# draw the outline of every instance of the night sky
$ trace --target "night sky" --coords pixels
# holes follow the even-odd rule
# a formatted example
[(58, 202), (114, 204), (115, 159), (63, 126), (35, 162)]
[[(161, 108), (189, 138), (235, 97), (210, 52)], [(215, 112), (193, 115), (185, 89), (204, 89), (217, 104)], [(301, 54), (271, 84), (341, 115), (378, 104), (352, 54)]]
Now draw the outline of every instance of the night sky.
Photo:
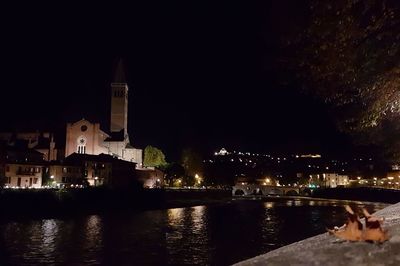
[(207, 155), (222, 147), (261, 152), (277, 151), (290, 152), (323, 152), (341, 149), (348, 143), (347, 138), (337, 133), (334, 123), (325, 106), (300, 91), (300, 86), (291, 75), (282, 73), (277, 65), (283, 52), (281, 48), (282, 36), (306, 19), (306, 1), (250, 1), (227, 1), (222, 3), (191, 1), (122, 5), (114, 4), (85, 6), (80, 4), (75, 6), (57, 4), (47, 5), (30, 4), (3, 7), (1, 17), (2, 41), (1, 71), (2, 101), (0, 112), (3, 130), (17, 128), (65, 128), (65, 123), (77, 121), (83, 117), (91, 121), (101, 122), (104, 129), (108, 131), (110, 103), (110, 86), (116, 61), (121, 57), (124, 62), (130, 91), (129, 130), (134, 147), (143, 148), (147, 145), (154, 145), (165, 151), (167, 159), (175, 159), (183, 147), (192, 147)]

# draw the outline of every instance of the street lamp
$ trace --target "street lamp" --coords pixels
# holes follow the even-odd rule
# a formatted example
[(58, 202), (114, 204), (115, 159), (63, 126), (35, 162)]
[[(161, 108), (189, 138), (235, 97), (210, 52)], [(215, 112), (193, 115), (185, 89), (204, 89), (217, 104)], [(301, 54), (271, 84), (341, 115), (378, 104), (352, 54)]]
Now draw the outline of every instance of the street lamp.
[(54, 187), (56, 183), (57, 182), (53, 179), (55, 178), (54, 175), (52, 175), (50, 176), (51, 182), (47, 183), (52, 187)]
[(201, 177), (197, 174), (195, 174), (195, 178), (198, 185), (200, 185), (202, 180)]

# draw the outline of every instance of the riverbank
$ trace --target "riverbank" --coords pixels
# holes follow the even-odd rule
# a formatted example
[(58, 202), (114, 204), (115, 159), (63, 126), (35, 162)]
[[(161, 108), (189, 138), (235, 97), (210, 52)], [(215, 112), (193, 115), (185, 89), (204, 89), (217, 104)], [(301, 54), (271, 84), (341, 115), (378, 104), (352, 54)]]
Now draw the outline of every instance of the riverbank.
[(96, 214), (115, 211), (130, 211), (154, 209), (162, 209), (193, 206), (200, 205), (208, 203), (225, 201), (231, 199), (231, 191), (214, 189), (210, 190), (168, 190), (158, 189), (114, 190), (103, 188), (90, 188), (86, 189), (52, 190), (0, 190), (0, 211), (2, 218), (13, 217), (48, 217), (67, 216), (77, 214)]
[(400, 190), (379, 188), (371, 187), (352, 187), (350, 188), (339, 187), (335, 188), (322, 188), (314, 190), (311, 197), (330, 199), (355, 200), (359, 201), (380, 202), (388, 203), (392, 204), (400, 202)]
[(266, 195), (262, 196), (258, 195), (250, 196), (232, 196), (231, 190), (213, 189), (149, 189), (113, 190), (101, 187), (96, 188), (59, 190), (45, 189), (22, 189), (18, 190), (8, 189), (0, 190), (0, 209), (1, 217), (18, 217), (22, 216), (35, 217), (46, 217), (69, 216), (75, 214), (98, 214), (106, 212), (177, 208), (219, 203), (225, 203), (232, 200), (244, 199), (270, 201), (278, 201), (284, 199), (303, 199), (316, 201), (330, 199), (328, 200), (375, 202), (389, 203), (400, 202), (400, 192), (396, 191), (380, 190), (364, 188), (349, 188), (327, 189), (318, 190), (310, 197), (298, 196)]
[(311, 205), (315, 205), (320, 204), (317, 202), (326, 202), (342, 204), (362, 204), (360, 203), (369, 204), (381, 204), (386, 206), (391, 205), (388, 203), (376, 201), (375, 202), (371, 201), (353, 200), (345, 199), (325, 198), (321, 198), (306, 196), (278, 196), (252, 195), (248, 195), (246, 196), (234, 196), (233, 195), (232, 200), (247, 200), (252, 201), (256, 200), (266, 202), (278, 202), (284, 200), (296, 201), (300, 200), (306, 202), (307, 202)]
[(363, 242), (347, 242), (339, 241), (333, 236), (326, 233), (315, 236), (274, 250), (263, 255), (237, 263), (236, 266), (265, 265), (359, 265), (400, 265), (400, 256), (397, 254), (400, 249), (400, 202), (383, 209), (375, 213), (375, 216), (381, 217), (385, 219), (383, 227), (389, 230), (390, 239), (382, 244), (375, 244)]

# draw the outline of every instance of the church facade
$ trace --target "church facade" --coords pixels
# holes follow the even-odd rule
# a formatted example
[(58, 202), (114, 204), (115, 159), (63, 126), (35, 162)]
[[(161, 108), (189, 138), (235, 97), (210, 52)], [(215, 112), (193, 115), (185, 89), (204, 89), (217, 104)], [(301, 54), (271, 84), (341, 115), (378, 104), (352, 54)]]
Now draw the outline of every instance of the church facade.
[(99, 123), (93, 123), (84, 119), (76, 122), (67, 124), (66, 133), (65, 158), (74, 153), (94, 155), (107, 154), (122, 160), (136, 163), (137, 167), (141, 167), (143, 162), (142, 157), (143, 150), (135, 148), (131, 145), (128, 132), (128, 94), (129, 90), (128, 85), (124, 80), (123, 75), (122, 63), (120, 62), (117, 68), (115, 82), (111, 84), (111, 101), (110, 128), (109, 132), (103, 131)]

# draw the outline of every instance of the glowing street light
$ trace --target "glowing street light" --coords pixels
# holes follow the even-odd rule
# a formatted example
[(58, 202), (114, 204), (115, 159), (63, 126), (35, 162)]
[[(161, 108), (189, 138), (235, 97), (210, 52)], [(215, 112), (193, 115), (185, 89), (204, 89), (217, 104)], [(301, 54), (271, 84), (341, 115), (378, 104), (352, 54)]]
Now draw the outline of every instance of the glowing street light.
[(202, 181), (201, 177), (197, 174), (195, 174), (196, 183), (200, 185)]

